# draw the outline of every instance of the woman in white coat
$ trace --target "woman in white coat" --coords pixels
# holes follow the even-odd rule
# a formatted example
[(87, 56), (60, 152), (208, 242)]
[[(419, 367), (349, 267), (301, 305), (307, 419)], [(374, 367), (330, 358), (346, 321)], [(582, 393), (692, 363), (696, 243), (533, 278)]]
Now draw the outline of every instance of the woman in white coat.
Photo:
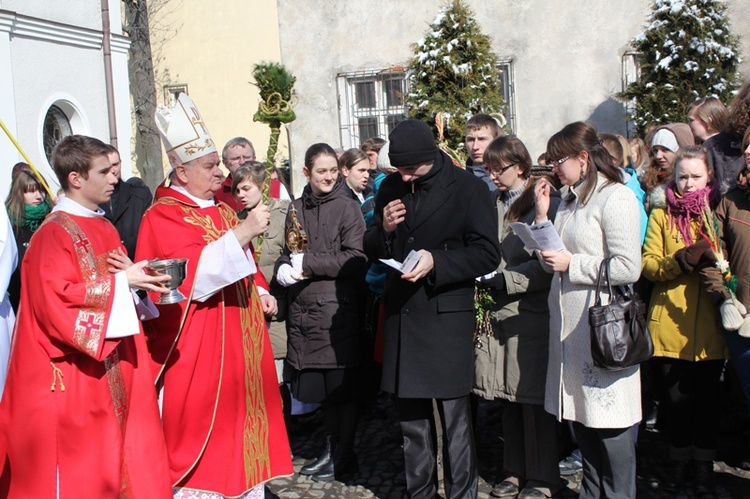
[[(571, 421), (582, 453), (584, 472), (580, 495), (582, 499), (616, 498), (635, 498), (635, 443), (628, 429), (641, 420), (639, 366), (617, 371), (607, 371), (594, 366), (591, 354), (588, 310), (594, 304), (598, 272), (603, 259), (611, 257), (611, 279), (613, 285), (630, 284), (638, 279), (641, 267), (640, 226), (638, 202), (632, 192), (622, 184), (620, 173), (614, 167), (594, 128), (582, 121), (568, 125), (550, 139), (547, 146), (547, 158), (562, 184), (570, 187), (555, 217), (555, 226), (566, 248), (565, 252), (541, 251), (542, 262), (554, 275), (549, 296), (550, 322), (549, 358), (544, 408), (559, 419)], [(537, 214), (535, 223), (545, 222), (549, 198), (549, 186), (539, 181), (535, 189)]]

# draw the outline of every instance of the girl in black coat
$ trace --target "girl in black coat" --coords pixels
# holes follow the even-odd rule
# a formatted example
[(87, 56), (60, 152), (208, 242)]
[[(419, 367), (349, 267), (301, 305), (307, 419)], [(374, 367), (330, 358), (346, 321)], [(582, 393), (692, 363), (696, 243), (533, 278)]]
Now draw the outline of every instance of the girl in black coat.
[(352, 199), (349, 189), (339, 176), (336, 153), (328, 144), (314, 144), (306, 152), (304, 172), (309, 181), (300, 198), (292, 202), (286, 224), (287, 233), (294, 223), (293, 214), (308, 238), (308, 246), (302, 253), (292, 255), (288, 246), (275, 266), (278, 283), (288, 287), (287, 346), (287, 371), (284, 377), (292, 381), (292, 393), (301, 402), (322, 402), (329, 435), (323, 453), (313, 462), (303, 467), (299, 473), (312, 476), (315, 481), (329, 481), (355, 471), (357, 467), (353, 448), (358, 412), (357, 394), (362, 392), (359, 373), (363, 310), (362, 303), (365, 293), (366, 260), (362, 247), (365, 225), (358, 203)]

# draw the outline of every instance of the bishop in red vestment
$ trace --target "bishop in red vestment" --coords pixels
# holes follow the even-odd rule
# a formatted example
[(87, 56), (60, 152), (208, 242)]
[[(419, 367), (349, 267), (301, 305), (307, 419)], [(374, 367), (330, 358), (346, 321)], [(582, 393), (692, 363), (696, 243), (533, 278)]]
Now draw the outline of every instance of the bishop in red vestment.
[[(136, 255), (137, 259), (153, 259), (188, 258), (187, 277), (179, 289), (189, 300), (176, 304), (160, 306), (160, 317), (144, 323), (151, 351), (163, 384), (162, 414), (168, 449), (171, 476), (175, 488), (212, 492), (228, 497), (239, 496), (263, 481), (293, 473), (270, 341), (263, 313), (252, 275), (242, 276), (242, 268), (247, 262), (235, 262), (229, 254), (222, 262), (206, 262), (206, 246), (217, 241), (239, 223), (234, 210), (223, 204), (201, 207), (187, 195), (170, 188), (159, 188), (157, 192), (158, 199), (145, 215), (140, 230)], [(236, 279), (202, 301), (197, 301), (196, 284), (202, 265), (220, 263), (223, 271), (230, 268)], [(239, 254), (246, 260), (249, 249)]]
[(158, 188), (155, 201), (142, 220), (136, 251), (136, 260), (188, 258), (187, 276), (179, 289), (188, 300), (175, 304), (159, 306), (160, 316), (144, 323), (150, 351), (157, 370), (157, 382), (162, 388), (162, 415), (171, 475), (176, 497), (241, 497), (254, 491), (262, 493), (262, 482), (293, 473), (272, 351), (255, 279), (263, 277), (255, 264), (250, 240), (266, 230), (271, 216), (264, 205), (241, 222), (228, 204), (214, 202), (214, 194), (221, 188), (223, 175), (219, 167), (219, 157), (194, 104), (182, 93), (173, 110), (161, 109), (157, 112), (157, 121), (172, 167), (172, 186)]
[[(116, 180), (102, 143), (85, 137), (87, 145), (103, 152), (93, 160), (86, 179), (79, 172), (71, 173), (80, 192), (69, 192), (31, 239), (22, 271), (22, 291), (6, 386), (0, 406), (0, 440), (6, 443), (0, 451), (0, 497), (29, 499), (128, 498), (171, 498), (166, 451), (145, 338), (141, 331), (126, 271), (114, 275), (109, 257), (114, 249), (125, 251), (116, 230), (96, 206), (107, 199)], [(81, 136), (71, 136), (60, 143), (76, 146)]]

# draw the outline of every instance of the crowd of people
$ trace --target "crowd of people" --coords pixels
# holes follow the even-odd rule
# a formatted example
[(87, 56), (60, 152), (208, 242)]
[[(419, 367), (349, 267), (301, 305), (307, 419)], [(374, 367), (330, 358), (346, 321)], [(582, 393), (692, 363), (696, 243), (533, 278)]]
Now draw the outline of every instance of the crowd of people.
[[(750, 395), (750, 81), (727, 107), (715, 98), (698, 99), (686, 111), (686, 122), (653, 127), (644, 137), (627, 139), (576, 121), (554, 134), (536, 163), (520, 138), (506, 133), (494, 117), (479, 113), (466, 126), (467, 165), (458, 165), (439, 148), (429, 125), (411, 118), (396, 125), (386, 139), (374, 138), (346, 152), (321, 142), (308, 147), (302, 170), (308, 183), (294, 200), (280, 173), (257, 161), (251, 141), (237, 136), (219, 152), (194, 103), (182, 93), (172, 108), (160, 107), (155, 118), (172, 170), (153, 194), (140, 179), (121, 180), (118, 150), (94, 138), (76, 135), (62, 139), (50, 160), (63, 192), (55, 201), (30, 166), (18, 163), (0, 223), (2, 286), (10, 292), (0, 305), (0, 395), (0, 497), (87, 497), (262, 498), (266, 481), (294, 473), (287, 431), (294, 403), (321, 408), (326, 431), (317, 456), (297, 471), (320, 483), (357, 477), (357, 423), (373, 398), (385, 394), (395, 407), (402, 433), (407, 497), (438, 497), (438, 464), (442, 461), (444, 497), (467, 498), (478, 496), (475, 416), (479, 400), (502, 400), (503, 478), (492, 487), (492, 497), (554, 498), (567, 489), (561, 474), (582, 470), (581, 499), (635, 498), (638, 425), (657, 425), (669, 441), (669, 467), (659, 487), (676, 494), (713, 495), (721, 380), (736, 379), (746, 402)], [(599, 368), (592, 358), (589, 316), (604, 260), (612, 287), (634, 285), (648, 305), (647, 323), (655, 348), (651, 361), (619, 370)], [(511, 227), (514, 223), (553, 228), (565, 249), (530, 250)], [(174, 277), (149, 269), (152, 261), (183, 262), (186, 278), (175, 286), (186, 299), (160, 303)]]

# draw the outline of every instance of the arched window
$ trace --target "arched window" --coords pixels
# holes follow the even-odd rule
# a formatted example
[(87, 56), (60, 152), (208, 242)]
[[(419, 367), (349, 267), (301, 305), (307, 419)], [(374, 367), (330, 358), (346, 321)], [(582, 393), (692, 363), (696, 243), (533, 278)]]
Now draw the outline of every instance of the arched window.
[(73, 134), (72, 128), (68, 117), (59, 106), (52, 105), (47, 112), (45, 118), (43, 128), (43, 140), (44, 150), (48, 161), (51, 161), (52, 152), (55, 146), (65, 137)]

